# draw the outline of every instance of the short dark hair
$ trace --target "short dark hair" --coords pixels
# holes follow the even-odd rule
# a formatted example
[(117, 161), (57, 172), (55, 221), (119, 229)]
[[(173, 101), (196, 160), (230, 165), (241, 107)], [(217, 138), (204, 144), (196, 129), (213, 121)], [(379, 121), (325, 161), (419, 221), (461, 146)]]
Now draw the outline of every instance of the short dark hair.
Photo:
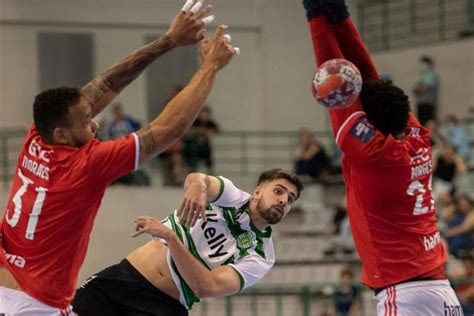
[(424, 62), (430, 65), (431, 66), (435, 65), (434, 64), (434, 61), (431, 56), (426, 55), (424, 55), (420, 57), (420, 61)]
[(453, 114), (449, 114), (446, 116), (446, 120), (449, 122), (451, 122), (455, 124), (459, 124), (459, 120), (457, 116)]
[(472, 207), (474, 203), (474, 202), (470, 195), (466, 193), (462, 193), (464, 194), (460, 194), (456, 199), (456, 200), (459, 204), (460, 200), (464, 200), (463, 199), (467, 201)]
[(44, 141), (51, 142), (53, 132), (56, 127), (65, 127), (69, 126), (68, 115), (69, 108), (79, 102), (81, 96), (79, 87), (68, 87), (65, 86), (46, 90), (38, 94), (35, 98), (33, 109), (34, 122), (38, 132)]
[(364, 82), (364, 83), (359, 97), (363, 108), (367, 116), (368, 121), (372, 124), (383, 134), (387, 136), (388, 134), (396, 135), (402, 132), (406, 126), (410, 110), (410, 106), (409, 99), (402, 89), (390, 83), (379, 80)]
[(347, 268), (343, 268), (340, 273), (341, 278), (342, 276), (346, 276), (350, 278), (354, 278), (354, 274), (352, 270), (353, 269)]
[(294, 174), (290, 172), (288, 172), (278, 168), (274, 168), (276, 169), (271, 169), (264, 172), (260, 174), (257, 184), (258, 185), (265, 182), (270, 182), (279, 179), (285, 179), (289, 181), (290, 183), (294, 184), (297, 190), (297, 195), (296, 199), (298, 199), (299, 198), (301, 193), (304, 189), (304, 185), (302, 181)]

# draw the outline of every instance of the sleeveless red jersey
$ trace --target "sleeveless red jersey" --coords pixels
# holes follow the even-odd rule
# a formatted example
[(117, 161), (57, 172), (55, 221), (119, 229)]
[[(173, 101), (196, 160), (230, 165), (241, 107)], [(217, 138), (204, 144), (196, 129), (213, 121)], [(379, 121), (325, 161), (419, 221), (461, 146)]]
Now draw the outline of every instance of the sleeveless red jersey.
[(135, 133), (114, 141), (102, 142), (94, 140), (79, 148), (44, 144), (33, 125), (26, 138), (17, 165), (13, 179), (11, 194), (9, 198), (6, 211), (1, 221), (3, 234), (3, 263), (12, 274), (24, 292), (50, 306), (63, 309), (69, 305), (74, 295), (79, 270), (85, 258), (90, 235), (96, 215), (106, 188), (113, 180), (135, 169), (138, 163), (138, 139)]

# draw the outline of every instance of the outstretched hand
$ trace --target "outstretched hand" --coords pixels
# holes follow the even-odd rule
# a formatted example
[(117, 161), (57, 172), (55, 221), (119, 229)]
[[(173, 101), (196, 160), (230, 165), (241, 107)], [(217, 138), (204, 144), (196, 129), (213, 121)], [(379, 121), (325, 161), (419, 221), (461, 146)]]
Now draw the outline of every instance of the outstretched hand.
[(182, 46), (195, 44), (205, 38), (205, 26), (214, 20), (214, 15), (208, 15), (212, 10), (212, 6), (210, 5), (203, 7), (203, 2), (200, 0), (194, 3), (194, 0), (187, 0), (181, 11), (179, 12), (171, 23), (170, 27), (166, 34), (175, 45)]
[(135, 230), (136, 232), (130, 237), (136, 237), (145, 233), (152, 235), (154, 237), (163, 239), (167, 240), (173, 236), (174, 232), (170, 229), (164, 225), (158, 220), (154, 218), (147, 216), (138, 216), (135, 220), (136, 225)]
[(192, 184), (186, 189), (182, 203), (177, 211), (177, 215), (181, 223), (186, 225), (189, 227), (193, 227), (199, 218), (203, 219), (203, 221), (206, 221), (206, 212), (207, 194), (207, 190), (206, 186), (199, 182), (197, 182)]
[(219, 25), (213, 37), (204, 39), (201, 43), (200, 48), (200, 52), (202, 63), (211, 65), (212, 67), (216, 67), (218, 70), (223, 68), (230, 62), (234, 55), (239, 55), (241, 50), (237, 47), (230, 46), (231, 37), (229, 34), (225, 34), (229, 27), (226, 25)]

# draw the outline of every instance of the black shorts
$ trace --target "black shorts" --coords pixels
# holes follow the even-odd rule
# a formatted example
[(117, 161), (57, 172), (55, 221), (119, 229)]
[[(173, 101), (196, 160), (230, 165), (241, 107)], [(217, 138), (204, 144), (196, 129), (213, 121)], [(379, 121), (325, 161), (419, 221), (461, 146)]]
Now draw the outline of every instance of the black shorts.
[(118, 264), (111, 266), (92, 276), (87, 280), (77, 290), (72, 304), (74, 312), (81, 316), (143, 316), (147, 315), (152, 316), (184, 316), (188, 315), (188, 311), (180, 302), (156, 288), (125, 259)]

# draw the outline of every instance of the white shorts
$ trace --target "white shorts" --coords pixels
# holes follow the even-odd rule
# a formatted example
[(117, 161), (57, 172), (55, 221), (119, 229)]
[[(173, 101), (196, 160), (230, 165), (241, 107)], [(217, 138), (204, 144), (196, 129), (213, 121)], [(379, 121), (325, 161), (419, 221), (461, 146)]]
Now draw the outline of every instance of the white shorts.
[(23, 292), (6, 288), (0, 286), (0, 315), (4, 314), (6, 316), (70, 316), (74, 315), (71, 307), (63, 310), (49, 306), (43, 303), (42, 303)]
[(404, 283), (386, 288), (375, 296), (377, 300), (377, 316), (412, 316), (416, 315), (431, 316), (462, 316), (464, 315), (458, 299), (448, 280), (435, 280), (431, 281), (417, 281)]

